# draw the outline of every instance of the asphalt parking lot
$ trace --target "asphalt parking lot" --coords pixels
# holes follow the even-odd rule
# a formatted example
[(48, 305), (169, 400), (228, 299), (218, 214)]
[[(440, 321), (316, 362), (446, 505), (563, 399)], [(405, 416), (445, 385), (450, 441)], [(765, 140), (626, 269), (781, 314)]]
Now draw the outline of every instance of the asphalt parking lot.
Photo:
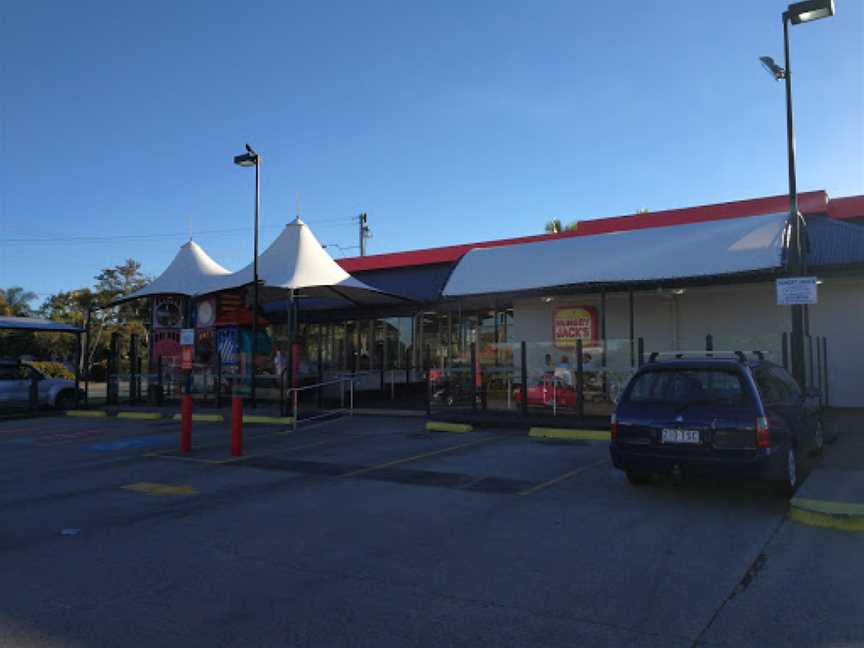
[(192, 454), (178, 453), (178, 422), (54, 417), (0, 422), (0, 510), (4, 520), (0, 537), (0, 646), (118, 645), (463, 646), (554, 646), (834, 645), (864, 641), (864, 621), (860, 616), (861, 535), (801, 526), (786, 519), (787, 504), (762, 487), (691, 483), (634, 488), (609, 464), (606, 443), (550, 442), (496, 429), (459, 434), (425, 432), (423, 419), (357, 416), (303, 427), (295, 433), (279, 425), (247, 426), (244, 457), (230, 457), (228, 423), (195, 423)]

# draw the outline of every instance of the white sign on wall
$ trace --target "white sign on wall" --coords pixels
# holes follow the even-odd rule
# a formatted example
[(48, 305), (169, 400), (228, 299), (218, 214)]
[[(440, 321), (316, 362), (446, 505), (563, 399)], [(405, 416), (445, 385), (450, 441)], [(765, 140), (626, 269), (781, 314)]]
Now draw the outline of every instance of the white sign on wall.
[(776, 280), (777, 305), (791, 305), (818, 304), (817, 277), (794, 277), (792, 278), (784, 278)]
[(195, 329), (189, 328), (185, 328), (180, 330), (180, 342), (181, 346), (194, 346), (195, 333)]

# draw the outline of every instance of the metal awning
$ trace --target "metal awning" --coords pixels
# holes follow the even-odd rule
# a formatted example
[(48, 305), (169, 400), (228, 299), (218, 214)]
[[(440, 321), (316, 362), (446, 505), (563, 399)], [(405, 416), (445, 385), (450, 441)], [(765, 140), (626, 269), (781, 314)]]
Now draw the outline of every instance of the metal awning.
[(18, 317), (0, 316), (0, 330), (19, 330), (37, 332), (37, 331), (75, 333), (82, 333), (84, 329), (69, 324), (57, 322), (40, 318)]
[(442, 293), (443, 297), (455, 297), (552, 289), (557, 287), (683, 280), (775, 270), (783, 266), (783, 235), (788, 214), (775, 214), (719, 220), (551, 240), (469, 251), (457, 264)]

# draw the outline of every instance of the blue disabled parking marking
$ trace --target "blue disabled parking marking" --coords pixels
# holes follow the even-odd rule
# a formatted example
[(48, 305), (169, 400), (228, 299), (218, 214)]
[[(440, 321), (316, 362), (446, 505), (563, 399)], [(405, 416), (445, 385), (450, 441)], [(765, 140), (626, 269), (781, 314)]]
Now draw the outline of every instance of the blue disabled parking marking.
[(171, 445), (175, 443), (175, 440), (161, 436), (145, 436), (97, 443), (84, 446), (84, 449), (93, 452), (109, 452), (130, 449), (148, 448)]
[(21, 437), (19, 438), (15, 438), (2, 441), (0, 444), (5, 445), (31, 445), (34, 443), (34, 439), (31, 437)]

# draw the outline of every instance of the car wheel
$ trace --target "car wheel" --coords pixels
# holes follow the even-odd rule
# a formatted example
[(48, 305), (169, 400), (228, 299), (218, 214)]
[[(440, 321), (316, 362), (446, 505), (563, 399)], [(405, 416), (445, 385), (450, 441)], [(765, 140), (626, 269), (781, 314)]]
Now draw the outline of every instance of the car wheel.
[(60, 392), (55, 401), (55, 408), (61, 410), (66, 410), (74, 408), (75, 404), (75, 396), (73, 391), (67, 391), (69, 390)]
[(813, 455), (820, 456), (823, 454), (824, 448), (824, 427), (821, 418), (817, 418), (814, 433), (814, 446), (812, 452)]
[(783, 476), (778, 484), (778, 491), (781, 496), (786, 497), (791, 497), (795, 492), (799, 484), (800, 465), (799, 467), (797, 452), (795, 448), (790, 445), (786, 452), (785, 466), (783, 472)]
[(631, 485), (637, 486), (646, 485), (650, 483), (652, 478), (651, 474), (647, 473), (637, 472), (630, 470), (626, 470), (626, 476)]

